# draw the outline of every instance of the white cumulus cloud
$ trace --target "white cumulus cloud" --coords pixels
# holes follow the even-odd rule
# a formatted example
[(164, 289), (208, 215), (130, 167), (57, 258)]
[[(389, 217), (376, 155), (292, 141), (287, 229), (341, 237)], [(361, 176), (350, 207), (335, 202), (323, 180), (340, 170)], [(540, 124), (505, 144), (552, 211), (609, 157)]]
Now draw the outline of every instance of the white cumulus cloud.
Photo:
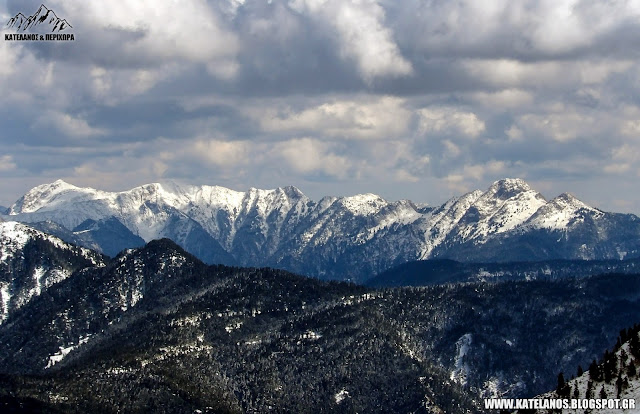
[(293, 0), (291, 4), (293, 8), (302, 13), (308, 14), (312, 19), (317, 20), (336, 31), (339, 41), (340, 54), (347, 59), (355, 59), (359, 71), (366, 81), (371, 82), (377, 77), (392, 76), (392, 77), (410, 75), (413, 70), (411, 63), (403, 57), (399, 48), (393, 38), (393, 33), (385, 24), (385, 11), (376, 0)]

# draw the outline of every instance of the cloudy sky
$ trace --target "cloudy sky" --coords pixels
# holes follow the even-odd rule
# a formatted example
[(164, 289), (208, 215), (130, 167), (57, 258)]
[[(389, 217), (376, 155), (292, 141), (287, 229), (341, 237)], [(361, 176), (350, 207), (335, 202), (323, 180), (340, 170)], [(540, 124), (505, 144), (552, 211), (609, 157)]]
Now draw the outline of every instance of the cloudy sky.
[[(218, 184), (238, 190), (295, 185), (312, 198), (372, 192), (391, 200), (406, 198), (434, 204), (505, 177), (521, 177), (549, 199), (566, 191), (601, 209), (640, 214), (640, 8), (638, 0), (546, 0), (530, 1), (490, 0), (121, 0), (103, 1), (49, 0), (44, 3), (73, 26), (74, 42), (24, 42), (0, 40), (0, 204), (7, 206), (33, 186), (62, 178), (74, 184), (119, 191), (141, 184), (169, 179), (196, 184)], [(3, 26), (15, 13), (33, 14), (42, 1), (0, 0), (3, 33), (16, 32)]]

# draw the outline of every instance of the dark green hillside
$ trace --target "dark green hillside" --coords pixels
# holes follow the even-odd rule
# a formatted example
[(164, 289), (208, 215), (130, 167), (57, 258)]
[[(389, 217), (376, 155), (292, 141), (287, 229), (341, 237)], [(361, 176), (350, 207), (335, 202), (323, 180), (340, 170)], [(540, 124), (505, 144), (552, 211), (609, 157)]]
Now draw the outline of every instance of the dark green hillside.
[(445, 259), (438, 259), (408, 262), (387, 270), (368, 280), (365, 285), (375, 287), (423, 286), (462, 282), (498, 282), (510, 280), (536, 280), (540, 279), (551, 280), (575, 277), (583, 277), (607, 273), (627, 273), (632, 274), (640, 272), (640, 258), (624, 260), (552, 260), (532, 262), (478, 263), (468, 263)]
[(80, 270), (16, 312), (13, 322), (0, 327), (0, 368), (5, 374), (0, 385), (0, 395), (11, 404), (39, 404), (46, 409), (87, 412), (356, 412), (477, 412), (482, 396), (528, 397), (554, 387), (557, 373), (591, 361), (616, 338), (621, 327), (632, 325), (640, 311), (640, 276), (615, 274), (576, 279), (516, 281), (377, 290), (341, 282), (322, 282), (278, 270), (207, 266), (168, 240), (159, 240), (139, 249), (124, 252), (105, 267)]

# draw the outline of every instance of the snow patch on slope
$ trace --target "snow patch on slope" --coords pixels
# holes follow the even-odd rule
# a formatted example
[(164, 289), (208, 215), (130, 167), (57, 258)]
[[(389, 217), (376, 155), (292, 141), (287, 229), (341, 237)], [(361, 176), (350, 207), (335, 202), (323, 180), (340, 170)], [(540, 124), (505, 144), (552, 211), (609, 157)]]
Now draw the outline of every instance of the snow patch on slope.
[(88, 335), (84, 337), (80, 337), (77, 344), (73, 344), (69, 346), (65, 347), (61, 346), (59, 347), (59, 351), (53, 355), (49, 356), (49, 360), (47, 365), (46, 365), (45, 369), (49, 369), (59, 362), (60, 362), (72, 351), (76, 349), (82, 345), (87, 343), (92, 335), (88, 333)]
[(467, 385), (467, 379), (469, 375), (470, 369), (468, 365), (465, 361), (466, 356), (470, 350), (472, 342), (472, 334), (468, 333), (458, 339), (456, 343), (456, 351), (457, 353), (454, 364), (454, 368), (450, 375), (450, 379), (463, 386)]
[(10, 302), (11, 298), (10, 287), (9, 283), (1, 282), (0, 285), (0, 298), (2, 302), (2, 316), (1, 320), (3, 324), (8, 317), (10, 310)]
[(334, 395), (334, 400), (336, 404), (340, 404), (345, 398), (349, 397), (349, 393), (346, 389), (342, 389)]
[(22, 250), (30, 238), (29, 233), (26, 231), (27, 227), (17, 222), (0, 222), (0, 262), (6, 262), (13, 257), (17, 251)]

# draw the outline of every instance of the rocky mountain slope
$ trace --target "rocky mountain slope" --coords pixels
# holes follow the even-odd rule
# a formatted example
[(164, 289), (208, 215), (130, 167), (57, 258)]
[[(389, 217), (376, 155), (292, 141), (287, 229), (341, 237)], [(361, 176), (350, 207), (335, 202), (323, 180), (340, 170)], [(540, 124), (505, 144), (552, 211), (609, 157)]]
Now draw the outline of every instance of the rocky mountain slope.
[[(152, 184), (117, 193), (77, 187), (61, 181), (35, 187), (10, 207), (5, 218), (30, 223), (54, 222), (65, 230), (55, 234), (64, 237), (72, 232), (83, 245), (96, 247), (109, 254), (122, 249), (139, 245), (138, 237), (145, 241), (168, 237), (206, 262), (282, 268), (299, 273), (327, 279), (335, 278), (363, 281), (382, 271), (407, 261), (435, 258), (448, 258), (460, 261), (492, 262), (557, 259), (618, 259), (640, 257), (640, 219), (635, 215), (609, 213), (590, 207), (568, 194), (563, 194), (549, 201), (519, 178), (496, 181), (487, 191), (475, 191), (453, 199), (436, 208), (423, 207), (406, 200), (390, 202), (370, 193), (349, 197), (325, 197), (319, 201), (311, 200), (295, 187), (239, 192), (216, 186), (181, 186), (174, 183)], [(82, 237), (89, 230), (104, 237)]]
[(19, 309), (54, 285), (69, 277), (77, 270), (88, 267), (103, 266), (105, 258), (96, 252), (69, 244), (57, 238), (16, 222), (0, 222), (0, 297), (1, 303), (0, 324), (4, 323)]

